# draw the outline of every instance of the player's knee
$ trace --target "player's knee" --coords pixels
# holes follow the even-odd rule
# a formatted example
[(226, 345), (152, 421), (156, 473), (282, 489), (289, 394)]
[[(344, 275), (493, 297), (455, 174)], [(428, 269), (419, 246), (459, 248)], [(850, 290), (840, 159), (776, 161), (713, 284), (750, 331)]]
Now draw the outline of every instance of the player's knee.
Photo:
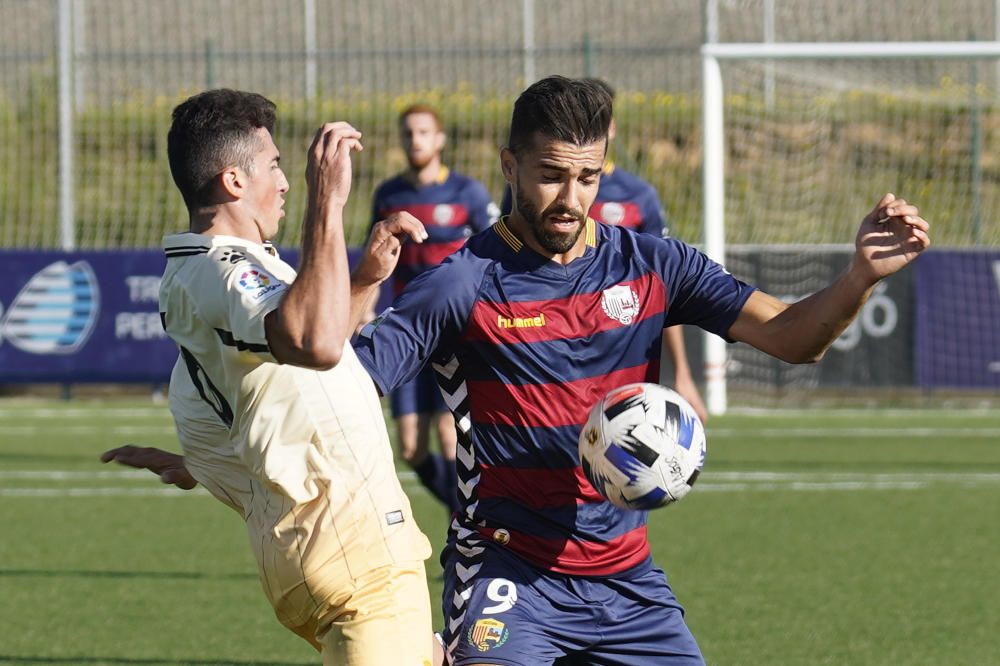
[(441, 413), (437, 420), (437, 431), (443, 455), (447, 458), (454, 459), (457, 442), (457, 433), (454, 418), (451, 413)]
[(426, 449), (422, 451), (415, 448), (411, 448), (409, 449), (401, 449), (400, 456), (409, 466), (416, 467), (423, 463), (427, 459), (428, 453)]

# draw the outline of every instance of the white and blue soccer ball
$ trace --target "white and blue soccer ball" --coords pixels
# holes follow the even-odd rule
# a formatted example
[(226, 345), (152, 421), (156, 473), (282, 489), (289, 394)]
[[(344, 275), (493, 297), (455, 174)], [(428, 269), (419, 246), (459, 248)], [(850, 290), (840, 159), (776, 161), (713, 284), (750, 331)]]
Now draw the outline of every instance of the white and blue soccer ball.
[(584, 473), (595, 489), (617, 507), (648, 511), (680, 500), (690, 491), (704, 465), (706, 456), (706, 440), (703, 426), (691, 405), (673, 390), (652, 383), (638, 383), (615, 388), (593, 406), (579, 438), (579, 451)]

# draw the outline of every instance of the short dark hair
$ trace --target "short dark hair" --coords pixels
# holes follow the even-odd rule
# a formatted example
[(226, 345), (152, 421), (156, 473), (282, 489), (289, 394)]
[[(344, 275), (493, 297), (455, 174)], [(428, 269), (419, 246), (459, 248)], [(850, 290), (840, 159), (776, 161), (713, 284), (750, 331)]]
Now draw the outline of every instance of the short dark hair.
[(616, 91), (608, 82), (603, 79), (595, 77), (587, 77), (586, 80), (591, 82), (605, 90), (605, 91), (613, 101), (616, 96)]
[(439, 131), (443, 131), (444, 127), (441, 119), (439, 113), (436, 108), (428, 104), (422, 103), (408, 105), (398, 116), (398, 124), (401, 126), (408, 116), (418, 114), (426, 114), (433, 117)]
[(507, 146), (516, 156), (522, 150), (530, 148), (536, 133), (549, 138), (582, 146), (606, 139), (612, 115), (612, 99), (606, 90), (591, 79), (572, 79), (560, 76), (549, 76), (531, 85), (515, 100)]
[(173, 110), (171, 127), (168, 133), (168, 158), (172, 176), (187, 206), (191, 208), (208, 203), (208, 193), (213, 179), (228, 167), (237, 166), (247, 171), (252, 169), (255, 155), (261, 146), (256, 131), (262, 127), (272, 134), (276, 115), (275, 104), (260, 94), (228, 89), (217, 89), (204, 92), (189, 98)]

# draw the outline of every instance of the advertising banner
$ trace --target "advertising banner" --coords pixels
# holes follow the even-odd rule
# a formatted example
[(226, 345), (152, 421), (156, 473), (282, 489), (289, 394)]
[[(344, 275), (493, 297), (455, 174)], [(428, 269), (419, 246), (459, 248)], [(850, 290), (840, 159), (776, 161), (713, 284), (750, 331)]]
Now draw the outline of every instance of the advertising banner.
[[(164, 333), (158, 311), (158, 290), (165, 263), (164, 253), (158, 249), (119, 251), (83, 251), (77, 252), (0, 250), (5, 279), (0, 282), (0, 383), (149, 382), (166, 383), (178, 351)], [(298, 258), (298, 250), (283, 250), (280, 256), (294, 266)], [(351, 250), (350, 257), (355, 258), (359, 251)], [(389, 288), (381, 302), (386, 303)]]
[(917, 366), (917, 381), (923, 387), (992, 389), (1000, 388), (1000, 251), (940, 250), (927, 252), (916, 264), (916, 289), (918, 294), (915, 337)]
[[(930, 250), (913, 265), (879, 284), (860, 314), (818, 365), (786, 365), (741, 343), (731, 347), (728, 375), (734, 388), (768, 386), (776, 388), (912, 386), (966, 388), (1000, 388), (1000, 251)], [(35, 382), (166, 382), (177, 354), (175, 345), (164, 335), (158, 312), (158, 288), (166, 258), (159, 249), (123, 251), (0, 251), (6, 278), (0, 282), (0, 383)], [(787, 248), (730, 248), (726, 265), (736, 275), (791, 303), (829, 284), (849, 262), (851, 247)], [(692, 368), (701, 368), (701, 330), (685, 327)], [(297, 248), (280, 252), (283, 259), (296, 266)], [(384, 289), (376, 312), (388, 305), (391, 290)], [(360, 250), (350, 250), (352, 264)]]
[[(731, 387), (753, 390), (765, 387), (779, 391), (820, 388), (908, 386), (914, 383), (913, 352), (914, 267), (910, 266), (878, 284), (857, 318), (837, 340), (818, 364), (789, 365), (740, 342), (731, 346), (727, 375)], [(727, 249), (727, 268), (739, 278), (786, 302), (795, 302), (829, 285), (848, 265), (853, 249), (847, 246), (747, 247), (739, 246)], [(685, 326), (685, 338), (694, 368), (700, 368), (701, 330)]]
[(83, 252), (0, 251), (6, 279), (0, 281), (0, 382), (166, 382), (177, 354), (176, 347), (164, 334), (157, 309), (157, 292), (165, 261), (162, 250)]

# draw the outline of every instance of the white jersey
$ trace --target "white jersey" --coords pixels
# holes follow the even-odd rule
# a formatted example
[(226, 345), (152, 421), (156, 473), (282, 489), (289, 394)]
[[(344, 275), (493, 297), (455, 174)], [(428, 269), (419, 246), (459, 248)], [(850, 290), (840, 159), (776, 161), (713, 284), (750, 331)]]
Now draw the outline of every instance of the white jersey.
[(164, 237), (167, 264), (160, 288), (160, 309), (167, 334), (177, 343), (181, 353), (172, 375), (169, 401), (189, 470), (211, 493), (244, 515), (264, 587), (281, 620), (291, 628), (307, 621), (318, 603), (327, 603), (361, 574), (390, 563), (427, 559), (431, 547), (414, 522), (408, 501), (399, 484), (379, 399), (373, 383), (347, 343), (339, 365), (325, 372), (277, 363), (270, 354), (264, 329), (264, 317), (277, 307), (296, 273), (264, 246), (239, 238), (186, 233)]

